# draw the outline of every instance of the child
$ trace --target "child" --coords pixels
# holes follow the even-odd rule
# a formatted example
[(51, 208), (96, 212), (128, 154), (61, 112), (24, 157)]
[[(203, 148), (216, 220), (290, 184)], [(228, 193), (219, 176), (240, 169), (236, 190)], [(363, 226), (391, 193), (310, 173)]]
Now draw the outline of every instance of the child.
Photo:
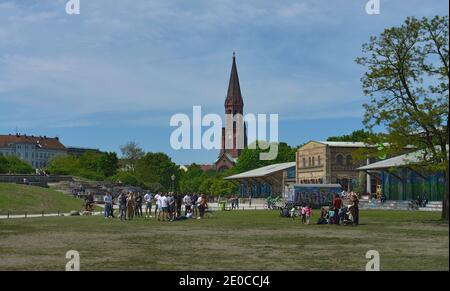
[(296, 214), (296, 210), (295, 206), (293, 206), (290, 211), (290, 215), (293, 220), (295, 219)]
[(306, 208), (305, 212), (306, 220), (306, 224), (310, 225), (308, 224), (310, 224), (310, 220), (312, 215), (312, 210), (311, 206), (308, 205)]
[(330, 207), (328, 214), (328, 224), (335, 224), (335, 211), (333, 207)]
[(303, 206), (302, 205), (301, 210), (302, 224), (305, 224), (306, 222), (306, 208), (307, 207)]

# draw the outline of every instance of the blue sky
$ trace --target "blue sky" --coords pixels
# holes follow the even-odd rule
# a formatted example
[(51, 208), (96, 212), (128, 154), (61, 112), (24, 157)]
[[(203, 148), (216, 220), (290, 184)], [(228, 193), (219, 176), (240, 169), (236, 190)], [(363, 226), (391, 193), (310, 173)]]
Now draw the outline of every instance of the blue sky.
[(64, 144), (119, 152), (119, 147), (129, 141), (135, 141), (147, 151), (164, 151), (178, 163), (212, 163), (218, 151), (172, 151), (169, 142), (170, 133), (175, 129), (169, 126), (170, 117), (176, 113), (192, 114), (192, 105), (201, 105), (206, 113), (222, 113), (231, 65), (232, 52), (236, 51), (238, 68), (246, 113), (279, 113), (279, 132), (280, 140), (296, 146), (309, 140), (321, 140), (332, 135), (346, 134), (362, 127), (362, 104), (368, 99), (362, 95), (360, 80), (364, 70), (353, 61), (361, 52), (361, 44), (387, 27), (400, 25), (407, 16), (429, 16), (449, 14), (447, 0), (381, 0), (381, 15), (368, 15), (365, 11), (366, 0), (299, 0), (295, 1), (249, 0), (81, 0), (81, 15), (65, 14), (66, 0), (0, 0), (0, 134), (14, 133), (16, 128), (22, 133), (60, 137)]

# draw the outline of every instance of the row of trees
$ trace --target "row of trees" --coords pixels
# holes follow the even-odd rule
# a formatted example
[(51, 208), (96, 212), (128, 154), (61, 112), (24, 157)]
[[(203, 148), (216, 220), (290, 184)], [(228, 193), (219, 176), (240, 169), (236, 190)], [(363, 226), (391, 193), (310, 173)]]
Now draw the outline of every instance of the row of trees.
[(187, 171), (182, 170), (172, 161), (170, 157), (163, 153), (145, 153), (136, 143), (131, 142), (121, 148), (123, 157), (122, 162), (123, 171), (119, 171), (117, 175), (113, 176), (109, 180), (147, 188), (154, 191), (167, 190), (174, 190), (186, 193), (191, 192), (204, 193), (209, 195), (220, 196), (232, 194), (236, 192), (237, 188), (235, 184), (229, 181), (224, 180), (223, 178), (231, 175), (271, 164), (278, 163), (295, 161), (295, 154), (296, 148), (291, 147), (284, 143), (278, 144), (278, 156), (275, 160), (269, 161), (260, 161), (259, 154), (263, 151), (258, 147), (255, 149), (244, 149), (235, 167), (222, 173), (212, 170), (204, 172), (198, 164), (192, 164), (187, 167)]
[(58, 156), (51, 160), (47, 169), (48, 172), (53, 174), (70, 175), (81, 177), (93, 180), (103, 181), (109, 177), (115, 176), (119, 168), (119, 160), (116, 154), (112, 152), (100, 153), (89, 151), (78, 157), (76, 156), (66, 155)]

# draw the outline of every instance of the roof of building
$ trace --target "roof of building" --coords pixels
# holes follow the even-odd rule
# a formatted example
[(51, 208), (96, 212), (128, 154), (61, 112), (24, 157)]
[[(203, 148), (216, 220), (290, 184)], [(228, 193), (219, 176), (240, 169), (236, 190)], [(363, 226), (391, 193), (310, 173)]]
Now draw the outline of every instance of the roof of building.
[(236, 63), (236, 58), (234, 52), (233, 55), (233, 60), (228, 90), (227, 95), (225, 102), (225, 105), (243, 105), (243, 100), (241, 92), (239, 80)]
[(377, 162), (358, 168), (358, 170), (372, 170), (385, 169), (395, 167), (400, 167), (418, 163), (422, 160), (423, 156), (423, 152), (421, 151), (417, 151), (415, 152), (409, 153), (398, 156), (388, 159)]
[(219, 155), (219, 156), (214, 163), (215, 164), (217, 164), (223, 156), (227, 158), (227, 159), (233, 163), (237, 163), (238, 158), (235, 158), (228, 153), (223, 153)]
[(65, 146), (60, 142), (58, 137), (52, 138), (44, 136), (32, 136), (16, 134), (13, 135), (0, 135), (0, 148), (8, 147), (11, 144), (31, 144), (36, 145), (44, 149), (65, 149)]
[(263, 177), (268, 176), (277, 172), (285, 170), (296, 166), (296, 162), (290, 162), (286, 163), (274, 164), (271, 165), (252, 170), (235, 175), (227, 177), (224, 179), (231, 180), (237, 179), (252, 178)]
[(290, 187), (305, 188), (338, 188), (342, 188), (342, 185), (340, 184), (296, 184)]
[(364, 147), (370, 147), (374, 146), (363, 142), (348, 142), (330, 141), (320, 141), (318, 142), (327, 145), (331, 147), (355, 147), (359, 148)]

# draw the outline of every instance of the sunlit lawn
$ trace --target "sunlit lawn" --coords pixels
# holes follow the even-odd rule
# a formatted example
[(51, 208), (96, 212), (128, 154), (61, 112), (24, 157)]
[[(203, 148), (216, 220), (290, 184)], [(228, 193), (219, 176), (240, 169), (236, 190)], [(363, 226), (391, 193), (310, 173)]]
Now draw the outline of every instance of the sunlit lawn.
[(0, 220), (0, 270), (64, 270), (66, 262), (65, 253), (71, 249), (79, 251), (81, 258), (81, 270), (364, 270), (367, 262), (365, 255), (368, 250), (377, 250), (381, 255), (381, 270), (449, 270), (449, 227), (438, 222), (440, 213), (383, 211), (363, 211), (361, 215), (361, 225), (357, 227), (326, 225), (303, 225), (298, 221), (280, 217), (277, 211), (239, 211), (233, 212), (217, 212), (209, 219), (174, 222), (158, 222), (154, 220), (140, 219), (124, 222), (97, 217), (64, 217)]

